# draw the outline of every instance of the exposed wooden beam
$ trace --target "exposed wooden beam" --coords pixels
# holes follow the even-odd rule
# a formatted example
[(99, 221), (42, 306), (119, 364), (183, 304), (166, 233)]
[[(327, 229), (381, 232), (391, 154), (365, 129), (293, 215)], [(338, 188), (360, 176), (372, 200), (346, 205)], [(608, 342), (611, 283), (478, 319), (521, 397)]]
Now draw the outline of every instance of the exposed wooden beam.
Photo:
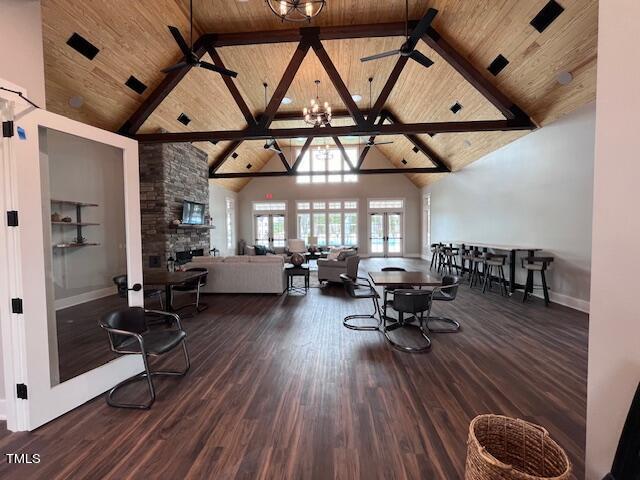
[[(433, 164), (448, 171), (451, 169), (446, 165), (438, 154), (434, 151), (417, 136), (412, 134), (407, 134), (409, 135), (405, 135), (406, 138), (427, 157), (430, 159)], [(390, 122), (394, 123), (398, 123), (398, 121), (394, 114), (388, 111), (384, 111), (383, 113)]]
[[(234, 81), (234, 79), (226, 75), (221, 75), (222, 78), (229, 91), (244, 117), (248, 125), (253, 126), (257, 124), (254, 117), (246, 102), (239, 91)], [(214, 64), (222, 68), (226, 68), (221, 58), (214, 47), (209, 47), (207, 50), (212, 59)]]
[[(360, 153), (360, 154), (356, 168), (358, 170), (360, 170), (371, 147), (366, 144)], [(382, 125), (386, 119), (386, 115), (384, 112), (380, 117), (379, 122), (378, 120), (378, 125)], [(369, 137), (368, 143), (374, 142), (376, 137), (373, 135)]]
[(337, 91), (341, 99), (357, 125), (361, 125), (365, 123), (364, 117), (352, 97), (340, 75), (320, 40), (316, 38), (316, 39), (312, 41), (312, 46), (317, 56)]
[(468, 132), (528, 130), (535, 129), (535, 125), (529, 119), (517, 118), (512, 120), (486, 120), (451, 122), (436, 122), (381, 125), (357, 125), (317, 128), (289, 128), (271, 129), (249, 128), (244, 130), (159, 133), (139, 134), (134, 137), (141, 142), (150, 143), (182, 143), (187, 142), (212, 141), (264, 140), (274, 138), (325, 137), (398, 135), (436, 133), (453, 133)]
[(308, 137), (303, 146), (298, 156), (295, 161), (294, 166), (293, 164), (292, 169), (295, 173), (296, 172), (303, 158), (310, 146), (313, 141), (313, 137)]
[[(303, 121), (303, 117), (300, 111), (290, 111), (288, 112), (277, 112), (273, 118), (273, 121)], [(332, 110), (332, 119), (347, 118), (352, 118), (350, 113), (346, 110)], [(368, 116), (370, 110), (366, 109), (361, 109), (360, 111), (364, 116)]]
[[(387, 23), (314, 27), (305, 27), (292, 29), (245, 32), (217, 33), (205, 34), (202, 39), (208, 45), (212, 45), (216, 47), (229, 46), (300, 42), (304, 37), (316, 36), (321, 40), (333, 40), (359, 38), (367, 38), (396, 36), (403, 37), (405, 33), (405, 22), (400, 22)], [(409, 29), (414, 28), (418, 21), (409, 21)]]
[[(135, 134), (157, 107), (186, 75), (192, 67), (188, 65), (183, 68), (166, 74), (160, 83), (147, 97), (138, 108), (120, 128), (117, 133), (129, 136)], [(206, 51), (206, 47), (201, 39), (197, 40), (194, 45), (194, 51), (198, 59), (202, 57)]]
[(209, 174), (210, 176), (216, 172), (224, 163), (233, 152), (242, 144), (243, 140), (238, 140), (231, 142), (227, 147), (209, 167)]
[[(239, 178), (251, 178), (270, 177), (320, 175), (326, 175), (326, 172), (300, 172), (293, 170), (291, 172), (279, 171), (265, 171), (228, 173), (216, 174), (211, 175), (210, 178), (218, 179)], [(413, 174), (418, 173), (422, 174), (429, 173), (446, 173), (446, 171), (438, 167), (419, 167), (415, 168), (386, 168), (364, 169), (354, 173), (359, 174)], [(348, 171), (344, 173), (350, 173)]]
[(513, 119), (521, 115), (527, 116), (496, 87), (489, 81), (461, 54), (436, 31), (431, 26), (422, 38), (425, 43), (431, 48), (459, 73), (508, 119)]
[(309, 43), (306, 39), (302, 39), (298, 45), (290, 61), (263, 114), (260, 118), (259, 125), (260, 128), (267, 128), (272, 121), (282, 101), (310, 47)]
[(286, 171), (290, 171), (291, 170), (291, 166), (290, 166), (288, 161), (278, 142), (274, 138), (274, 146), (279, 150), (278, 155), (282, 163), (286, 170)]
[(406, 56), (400, 56), (397, 61), (386, 82), (370, 112), (367, 118), (367, 122), (372, 126), (375, 122), (377, 117), (384, 107), (387, 100), (406, 64), (409, 58)]
[(353, 172), (355, 169), (355, 167), (351, 162), (342, 143), (338, 137), (332, 137), (334, 141), (334, 142), (340, 151), (343, 159)]

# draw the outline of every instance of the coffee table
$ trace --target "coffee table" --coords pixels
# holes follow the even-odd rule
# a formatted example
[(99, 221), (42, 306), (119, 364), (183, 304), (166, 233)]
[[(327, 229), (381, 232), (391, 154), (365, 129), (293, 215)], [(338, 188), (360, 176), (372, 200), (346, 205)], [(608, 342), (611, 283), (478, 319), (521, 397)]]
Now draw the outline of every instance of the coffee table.
[[(285, 264), (285, 270), (287, 278), (287, 294), (296, 293), (301, 293), (306, 295), (309, 288), (309, 284), (310, 272), (308, 264), (303, 264), (299, 266), (296, 266), (292, 264)], [(294, 285), (294, 277), (298, 277), (296, 276), (304, 277), (304, 287), (299, 287)]]

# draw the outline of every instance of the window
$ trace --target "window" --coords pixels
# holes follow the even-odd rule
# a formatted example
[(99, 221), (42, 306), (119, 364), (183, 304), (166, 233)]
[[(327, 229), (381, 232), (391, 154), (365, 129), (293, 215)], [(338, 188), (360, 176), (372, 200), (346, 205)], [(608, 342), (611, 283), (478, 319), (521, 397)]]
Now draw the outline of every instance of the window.
[(300, 201), (296, 203), (297, 209), (297, 230), (298, 238), (307, 240), (309, 236), (317, 237), (317, 246), (357, 245), (358, 239), (358, 227), (357, 200), (340, 201), (336, 200), (333, 201)]
[[(297, 183), (309, 183), (320, 184), (329, 182), (332, 183), (350, 183), (357, 182), (358, 175), (349, 173), (350, 169), (350, 165), (356, 165), (358, 160), (357, 148), (344, 148), (350, 163), (345, 161), (342, 156), (342, 152), (337, 148), (311, 148), (304, 154), (297, 171), (304, 174), (296, 176)], [(313, 173), (313, 175), (303, 175), (307, 172)]]
[(233, 249), (235, 245), (235, 215), (234, 198), (226, 198), (226, 227), (227, 249)]
[(405, 202), (401, 199), (376, 199), (374, 200), (369, 200), (368, 205), (369, 209), (402, 209)]
[(254, 202), (253, 207), (254, 211), (286, 211), (286, 202)]

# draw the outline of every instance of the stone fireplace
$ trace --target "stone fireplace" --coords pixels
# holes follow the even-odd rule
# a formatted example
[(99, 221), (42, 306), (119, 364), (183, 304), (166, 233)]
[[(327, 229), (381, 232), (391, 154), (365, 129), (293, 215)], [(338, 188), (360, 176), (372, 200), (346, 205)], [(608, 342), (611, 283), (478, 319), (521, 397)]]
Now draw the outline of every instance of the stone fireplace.
[(206, 228), (190, 227), (178, 228), (171, 222), (181, 219), (184, 200), (205, 204), (205, 216), (209, 217), (209, 190), (207, 154), (188, 143), (182, 144), (139, 144), (140, 172), (140, 194), (142, 234), (143, 268), (166, 268), (168, 257), (176, 258), (176, 252), (202, 251), (207, 256), (210, 250), (210, 231)]

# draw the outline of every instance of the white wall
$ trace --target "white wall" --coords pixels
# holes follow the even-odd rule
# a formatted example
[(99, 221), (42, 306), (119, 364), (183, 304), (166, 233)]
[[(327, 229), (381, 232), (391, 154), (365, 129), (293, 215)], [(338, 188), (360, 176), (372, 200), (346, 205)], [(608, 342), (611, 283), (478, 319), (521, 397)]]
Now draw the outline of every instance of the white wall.
[[(462, 241), (539, 246), (555, 258), (548, 276), (552, 300), (588, 311), (590, 285), (591, 229), (595, 114), (595, 104), (589, 104), (560, 120), (528, 135), (482, 158), (461, 171), (453, 173), (423, 190), (431, 194), (432, 216), (432, 242)], [(518, 280), (524, 281), (524, 272), (518, 268)]]
[(591, 310), (589, 342), (586, 479), (599, 480), (610, 468), (622, 427), (634, 392), (640, 379), (640, 311), (638, 307), (636, 272), (640, 271), (640, 258), (638, 254), (640, 243), (640, 189), (638, 183), (640, 176), (640, 136), (638, 129), (637, 113), (640, 108), (640, 51), (636, 48), (640, 29), (640, 3), (636, 0), (600, 1), (597, 94), (596, 148), (595, 163)]
[[(239, 211), (238, 194), (219, 185), (210, 180), (209, 183), (209, 211), (212, 218), (215, 229), (211, 231), (210, 238), (211, 248), (215, 248), (219, 249), (222, 256), (235, 255), (238, 237), (237, 230)], [(227, 197), (233, 199), (235, 203), (235, 222), (233, 226), (234, 240), (234, 247), (230, 248), (227, 247), (226, 201)]]
[(28, 90), (26, 95), (39, 106), (45, 109), (45, 92), (41, 13), (39, 0), (0, 0), (0, 79), (4, 79)]
[[(45, 92), (41, 13), (39, 0), (0, 0), (0, 78), (26, 89), (28, 97), (41, 107), (45, 108)], [(4, 418), (5, 413), (4, 404), (5, 393), (4, 388), (4, 368), (2, 358), (2, 354), (0, 350), (0, 418)]]
[[(253, 244), (253, 227), (252, 202), (265, 200), (266, 194), (272, 194), (272, 200), (288, 200), (288, 238), (296, 238), (297, 233), (295, 200), (359, 199), (359, 251), (364, 255), (368, 254), (367, 209), (367, 198), (405, 198), (405, 255), (420, 255), (420, 190), (403, 174), (385, 174), (381, 175), (360, 175), (357, 183), (297, 184), (295, 177), (278, 177), (253, 179), (239, 192), (240, 210), (239, 237), (246, 240), (248, 244)], [(382, 155), (378, 149), (373, 148), (369, 151), (364, 168), (388, 168), (392, 166), (388, 159)], [(265, 171), (283, 169), (280, 159), (275, 155), (265, 167)]]

